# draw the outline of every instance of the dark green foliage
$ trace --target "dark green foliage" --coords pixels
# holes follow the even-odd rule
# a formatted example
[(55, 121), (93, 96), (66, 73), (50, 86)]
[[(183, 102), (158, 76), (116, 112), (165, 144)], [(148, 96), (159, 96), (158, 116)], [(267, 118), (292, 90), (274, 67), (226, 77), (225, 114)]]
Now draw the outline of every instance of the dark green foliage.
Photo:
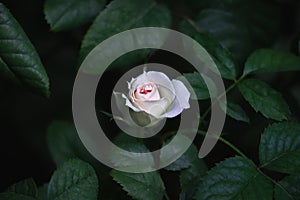
[(38, 54), (28, 38), (22, 28), (9, 11), (1, 2), (0, 5), (0, 69), (1, 75), (15, 82), (20, 82), (28, 85), (39, 92), (46, 96), (49, 96), (49, 82), (48, 77), (42, 64)]
[(256, 112), (260, 112), (267, 118), (278, 120), (284, 120), (289, 118), (290, 112), (288, 104), (285, 101), (279, 92), (278, 92), (265, 83), (259, 80), (255, 79), (245, 79), (245, 80), (241, 82), (238, 86), (239, 89), (243, 96), (250, 104), (254, 109)]
[[(27, 3), (30, 9), (13, 7), (13, 5), (27, 5), (21, 1), (11, 0), (4, 4), (11, 9), (16, 19), (4, 5), (0, 4), (0, 112), (1, 129), (2, 137), (0, 146), (3, 150), (4, 158), (1, 164), (7, 169), (2, 171), (0, 200), (89, 200), (108, 199), (167, 200), (171, 199), (192, 200), (300, 200), (300, 149), (299, 96), (300, 91), (299, 76), (300, 67), (299, 46), (299, 22), (300, 4), (295, 0), (252, 0), (190, 0), (186, 1), (148, 0), (70, 0), (66, 1), (46, 0), (35, 6), (34, 0)], [(219, 71), (226, 90), (220, 96), (216, 96), (217, 87), (212, 78), (201, 74), (188, 64), (171, 53), (152, 49), (142, 49), (128, 53), (115, 60), (101, 78), (95, 97), (96, 106), (95, 110), (99, 123), (110, 140), (117, 146), (124, 150), (119, 154), (114, 154), (115, 147), (109, 153), (109, 161), (116, 167), (112, 169), (100, 163), (86, 149), (80, 140), (72, 118), (71, 84), (76, 74), (76, 62), (82, 63), (88, 54), (103, 41), (124, 31), (142, 27), (162, 27), (180, 31), (193, 39), (207, 51), (203, 53), (196, 45), (191, 48), (197, 59), (210, 54), (206, 61), (213, 62)], [(193, 119), (198, 125), (198, 133), (191, 145), (181, 157), (162, 169), (151, 171), (155, 165), (163, 163), (164, 152), (149, 157), (140, 153), (147, 153), (164, 147), (176, 133), (184, 115), (168, 119), (158, 134), (149, 138), (135, 138), (122, 132), (114, 120), (125, 120), (111, 113), (111, 100), (114, 81), (121, 77), (128, 69), (143, 63), (158, 63), (167, 64), (178, 71), (182, 76), (172, 78), (182, 81), (191, 93), (190, 104), (197, 102), (201, 111), (199, 118)], [(227, 105), (220, 105), (227, 116), (236, 120), (227, 120), (221, 135), (214, 149), (202, 160), (198, 156), (203, 137), (216, 138), (218, 133), (205, 134), (211, 122), (210, 117), (212, 107), (224, 94), (227, 98)], [(14, 88), (17, 92), (10, 88), (10, 82), (26, 87), (45, 96), (50, 94), (48, 76), (41, 61), (45, 62), (52, 85), (51, 91), (54, 95), (47, 99), (23, 94), (19, 88)], [(136, 41), (131, 40), (112, 47), (106, 58), (116, 49)], [(128, 173), (123, 171), (134, 171), (140, 168), (150, 169), (148, 173)], [(130, 115), (142, 122), (141, 114), (130, 109)], [(42, 56), (40, 57), (22, 28), (23, 26)], [(13, 169), (7, 170), (15, 159), (18, 166)], [(127, 110), (124, 99), (116, 103)], [(186, 44), (183, 40), (177, 48), (187, 49)], [(171, 148), (171, 153), (177, 152), (180, 147), (176, 146)], [(170, 38), (163, 36), (160, 44)], [(142, 128), (135, 130), (143, 135)], [(27, 117), (27, 111), (34, 112)], [(138, 159), (138, 164), (131, 164)], [(35, 7), (40, 11), (37, 15)], [(25, 161), (35, 162), (31, 164)]]
[(260, 165), (268, 169), (273, 170), (279, 172), (291, 174), (300, 173), (300, 162), (299, 158), (300, 154), (300, 124), (291, 122), (285, 122), (281, 123), (273, 124), (266, 128), (262, 135), (259, 150)]
[(0, 199), (3, 200), (11, 200), (9, 199), (16, 200), (32, 200), (36, 199), (37, 195), (37, 188), (36, 184), (32, 178), (30, 178), (18, 182), (10, 186), (5, 192), (0, 194)]
[[(183, 82), (188, 81), (192, 88), (187, 88), (189, 89), (191, 94), (192, 94), (191, 98), (199, 100), (202, 100), (209, 99), (210, 96), (209, 93), (208, 89), (200, 73), (196, 72), (192, 73), (184, 73), (182, 77), (178, 77), (177, 79), (183, 81)], [(197, 96), (193, 96), (194, 93)], [(193, 92), (191, 91), (192, 89), (193, 91)]]
[(234, 119), (238, 121), (241, 121), (249, 123), (249, 118), (245, 112), (242, 108), (242, 107), (235, 103), (228, 101), (227, 102), (227, 107), (226, 114)]
[[(149, 0), (115, 0), (110, 3), (103, 12), (100, 13), (94, 21), (85, 36), (82, 42), (80, 53), (80, 61), (82, 61), (92, 49), (106, 39), (116, 34), (130, 29), (142, 27), (169, 27), (171, 23), (171, 17), (168, 8), (153, 1)], [(133, 64), (141, 60), (147, 56), (151, 52), (149, 51), (131, 54), (129, 58), (127, 57), (119, 62), (119, 66), (128, 66), (129, 64)]]
[(49, 183), (48, 188), (48, 199), (51, 200), (97, 200), (98, 190), (98, 181), (95, 172), (92, 167), (88, 164), (84, 162), (79, 160), (74, 159), (67, 162), (55, 171)]
[(299, 174), (295, 175), (294, 175), (286, 177), (277, 184), (279, 185), (275, 185), (275, 200), (291, 200), (289, 199), (299, 200), (300, 198), (300, 188), (299, 181), (300, 183), (300, 178)]
[(115, 181), (122, 185), (123, 189), (131, 196), (135, 199), (140, 200), (153, 200), (162, 199), (164, 192), (165, 188), (162, 180), (158, 172), (151, 172), (139, 174), (130, 173), (122, 172), (116, 170), (112, 170), (111, 175)]
[(240, 157), (236, 157), (232, 158), (229, 158), (223, 161), (209, 171), (207, 175), (203, 179), (199, 186), (196, 194), (195, 199), (200, 200), (216, 199), (223, 200), (237, 199), (244, 200), (254, 200), (252, 199), (271, 200), (272, 198), (272, 183), (268, 179), (258, 172), (255, 165), (251, 160)]
[(179, 23), (179, 30), (186, 34), (190, 36), (204, 47), (213, 58), (223, 78), (229, 79), (231, 80), (235, 80), (238, 72), (237, 65), (234, 60), (232, 56), (227, 50), (228, 49), (223, 48), (222, 45), (213, 38), (201, 32), (201, 28), (197, 27), (192, 21), (188, 20), (185, 20)]
[(225, 0), (209, 1), (204, 1), (203, 9), (198, 15), (195, 21), (200, 30), (205, 33), (209, 34), (216, 38), (220, 43), (230, 51), (239, 62), (243, 61), (254, 49), (263, 46), (269, 45), (273, 43), (279, 26), (279, 9), (274, 5), (266, 3), (262, 1), (232, 0)]
[(50, 153), (53, 159), (57, 166), (59, 166), (63, 164), (63, 163), (71, 158), (81, 158), (85, 160), (91, 160), (91, 156), (90, 155), (85, 148), (80, 140), (76, 130), (74, 124), (71, 123), (66, 121), (53, 121), (49, 126), (47, 132), (47, 142)]
[(180, 195), (180, 199), (184, 200), (185, 199), (187, 200), (192, 198), (194, 195), (199, 184), (200, 184), (201, 180), (207, 171), (207, 167), (204, 161), (198, 158), (197, 153), (198, 153), (196, 148), (194, 145), (190, 145), (192, 146), (186, 151), (184, 155), (175, 162), (168, 166), (169, 168), (179, 163), (179, 167), (183, 162), (181, 161), (186, 161), (188, 164), (187, 168), (185, 168), (180, 172), (179, 176), (181, 192)]
[(245, 68), (243, 74), (246, 75), (251, 73), (268, 72), (294, 71), (299, 71), (300, 69), (300, 60), (299, 56), (296, 56), (290, 53), (282, 51), (270, 49), (261, 49), (257, 50), (252, 54), (250, 56), (247, 60), (245, 64)]
[(46, 0), (44, 7), (45, 16), (47, 20), (50, 25), (52, 31), (61, 31), (73, 29), (85, 24), (86, 23), (91, 21), (99, 12), (104, 6), (107, 0), (84, 0), (86, 1), (76, 0), (61, 1), (59, 0)]

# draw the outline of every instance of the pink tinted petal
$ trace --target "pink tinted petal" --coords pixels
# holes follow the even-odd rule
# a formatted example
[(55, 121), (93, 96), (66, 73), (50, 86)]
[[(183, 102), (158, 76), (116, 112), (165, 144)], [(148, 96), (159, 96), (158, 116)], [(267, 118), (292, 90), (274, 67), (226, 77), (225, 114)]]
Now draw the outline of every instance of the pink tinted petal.
[(141, 110), (134, 106), (127, 97), (123, 94), (122, 95), (122, 99), (123, 97), (126, 101), (125, 105), (132, 109), (132, 110), (136, 112), (140, 112)]
[(155, 84), (153, 83), (149, 83), (147, 84), (141, 85), (135, 90), (133, 94), (133, 98), (142, 100), (146, 100), (151, 101), (158, 100), (160, 99), (160, 95), (158, 90)]

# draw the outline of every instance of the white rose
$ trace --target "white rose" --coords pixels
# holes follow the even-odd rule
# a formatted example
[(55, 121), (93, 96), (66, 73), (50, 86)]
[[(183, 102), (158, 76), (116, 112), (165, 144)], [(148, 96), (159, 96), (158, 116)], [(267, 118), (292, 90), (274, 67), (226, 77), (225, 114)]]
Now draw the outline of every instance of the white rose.
[(125, 100), (127, 106), (135, 112), (144, 112), (157, 119), (168, 118), (172, 118), (178, 115), (185, 109), (190, 108), (189, 100), (190, 96), (190, 93), (184, 84), (180, 81), (175, 79), (171, 80), (162, 72), (153, 71), (145, 72), (137, 77), (132, 79), (128, 84), (128, 90), (129, 88), (128, 96), (122, 93), (122, 96)]

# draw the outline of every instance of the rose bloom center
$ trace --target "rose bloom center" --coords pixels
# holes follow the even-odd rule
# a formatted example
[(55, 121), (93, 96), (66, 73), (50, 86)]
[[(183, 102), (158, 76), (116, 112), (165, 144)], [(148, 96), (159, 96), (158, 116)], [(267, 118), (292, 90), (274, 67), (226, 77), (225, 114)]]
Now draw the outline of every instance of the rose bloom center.
[(159, 92), (158, 91), (156, 85), (152, 83), (148, 83), (140, 86), (135, 90), (134, 95), (135, 99), (139, 99), (152, 100), (159, 100), (160, 98)]

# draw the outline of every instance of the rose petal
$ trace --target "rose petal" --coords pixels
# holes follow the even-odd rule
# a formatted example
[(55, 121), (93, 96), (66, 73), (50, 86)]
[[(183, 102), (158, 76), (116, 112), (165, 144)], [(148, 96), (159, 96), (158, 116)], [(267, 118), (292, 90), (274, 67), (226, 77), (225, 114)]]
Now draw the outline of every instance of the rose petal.
[(131, 90), (137, 88), (138, 86), (149, 82), (146, 76), (146, 73), (148, 72), (144, 71), (143, 73), (135, 78), (130, 79), (132, 80), (128, 83), (128, 88)]
[(180, 114), (183, 110), (184, 109), (190, 108), (189, 100), (190, 96), (190, 93), (182, 82), (174, 79), (172, 82), (176, 92), (176, 97), (169, 108), (167, 112), (160, 116), (160, 118), (171, 118), (175, 117)]
[(114, 119), (119, 120), (127, 124), (127, 126), (122, 126), (123, 129), (129, 132), (133, 133), (136, 131), (140, 131), (133, 128), (137, 127), (133, 125), (137, 124), (140, 126), (149, 126), (147, 127), (158, 125), (158, 123), (162, 120), (160, 119), (155, 117), (141, 110), (139, 112), (135, 112), (135, 111), (129, 109), (129, 106), (125, 105), (126, 103), (126, 99), (128, 99), (125, 95), (125, 98), (122, 93), (113, 91), (113, 94), (115, 98), (115, 102), (117, 107), (117, 109), (114, 114), (121, 114), (119, 115), (123, 117), (115, 116), (114, 115)]
[[(114, 119), (116, 119), (120, 120), (128, 125), (129, 125), (128, 129), (129, 130), (133, 123), (132, 118), (130, 115), (129, 108), (130, 107), (126, 106), (126, 95), (125, 98), (124, 98), (122, 93), (116, 92), (115, 91), (113, 92), (115, 99), (115, 103), (117, 107), (117, 109), (113, 111), (113, 115), (121, 116), (122, 117), (118, 117), (114, 116)], [(124, 126), (123, 127), (124, 129)]]
[(172, 82), (175, 89), (176, 93), (175, 95), (177, 100), (178, 100), (181, 107), (185, 109), (190, 108), (189, 100), (190, 96), (190, 93), (186, 87), (181, 81), (173, 79)]
[(132, 83), (135, 81), (135, 78), (132, 78), (130, 82), (127, 82), (128, 88), (130, 91)]
[[(161, 98), (157, 87), (154, 83), (150, 83), (152, 84), (148, 84), (140, 85), (136, 90), (135, 92), (134, 90), (133, 98), (136, 99), (142, 100), (151, 101), (159, 100)], [(140, 93), (140, 90), (144, 88), (144, 90), (146, 86), (147, 88), (147, 85), (152, 87), (152, 91), (147, 93)]]
[(166, 111), (170, 104), (168, 99), (164, 98), (162, 98), (162, 99), (154, 101), (138, 101), (134, 102), (134, 106), (135, 105), (141, 110), (157, 118), (158, 118)]
[(175, 93), (175, 88), (174, 88), (172, 83), (168, 76), (167, 77), (164, 73), (160, 72), (152, 71), (148, 71), (150, 72), (147, 72), (146, 76), (149, 81), (154, 83), (158, 86), (162, 86), (169, 89), (172, 93)]
[(130, 82), (130, 89), (135, 88), (136, 88), (140, 85), (142, 85), (151, 82), (155, 84), (159, 87), (160, 86), (162, 86), (166, 88), (169, 88), (171, 92), (175, 93), (175, 90), (171, 81), (165, 74), (161, 72), (151, 71), (148, 72), (144, 71), (143, 74), (140, 75), (134, 79)]
[(123, 94), (122, 95), (122, 99), (123, 97), (126, 101), (125, 105), (132, 109), (132, 110), (136, 112), (140, 112), (141, 110), (134, 106), (127, 97)]
[(169, 108), (167, 112), (160, 116), (158, 117), (161, 118), (171, 118), (175, 117), (180, 114), (183, 110), (183, 109), (180, 104), (178, 99), (176, 98), (173, 102)]
[(173, 101), (175, 98), (175, 92), (170, 90), (170, 89), (167, 88), (163, 86), (158, 86), (158, 90), (161, 98), (166, 98), (170, 101), (168, 102), (173, 102)]
[[(165, 74), (161, 72), (151, 71), (148, 72), (144, 71), (144, 73), (134, 79), (134, 77), (128, 84), (129, 90), (130, 88), (129, 94), (130, 100), (122, 93), (122, 98), (126, 99), (126, 106), (130, 107), (133, 111), (138, 112), (143, 111), (157, 118), (170, 118), (174, 117), (178, 115), (185, 109), (190, 108), (189, 100), (190, 96), (190, 93), (182, 82), (178, 80), (170, 80)], [(136, 89), (148, 83), (151, 83), (156, 85), (161, 99), (157, 100), (157, 98), (153, 99), (146, 99), (144, 94), (142, 95), (136, 94), (134, 97), (133, 93), (137, 90)]]

